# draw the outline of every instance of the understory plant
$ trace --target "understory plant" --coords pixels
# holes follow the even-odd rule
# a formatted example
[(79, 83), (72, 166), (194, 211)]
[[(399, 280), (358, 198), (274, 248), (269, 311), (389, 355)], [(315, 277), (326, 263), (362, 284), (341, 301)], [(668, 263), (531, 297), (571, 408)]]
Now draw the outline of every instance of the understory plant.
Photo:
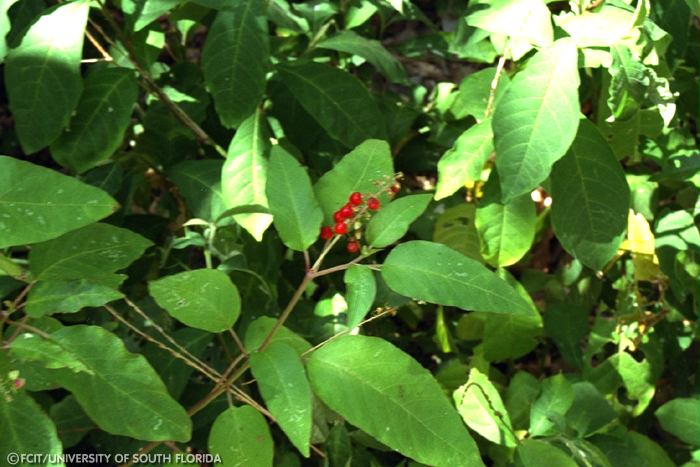
[(114, 465), (333, 466), (663, 467), (700, 465), (700, 401), (698, 394), (699, 197), (698, 90), (699, 0), (6, 0), (0, 3), (0, 147), (0, 465)]

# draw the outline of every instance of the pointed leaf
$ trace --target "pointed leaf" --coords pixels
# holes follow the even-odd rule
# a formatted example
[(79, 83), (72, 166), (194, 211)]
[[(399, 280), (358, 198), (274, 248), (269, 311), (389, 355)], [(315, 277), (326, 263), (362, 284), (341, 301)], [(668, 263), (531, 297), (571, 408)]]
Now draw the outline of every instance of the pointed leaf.
[(218, 160), (207, 159), (205, 160), (187, 160), (176, 165), (168, 171), (168, 177), (177, 185), (178, 189), (187, 202), (189, 212), (194, 217), (212, 222), (225, 212), (225, 201), (221, 186), (222, 161)]
[(507, 201), (517, 196), (528, 193), (546, 179), (550, 172), (552, 164), (563, 156), (573, 141), (578, 127), (580, 114), (578, 92), (579, 80), (577, 64), (577, 48), (570, 39), (560, 39), (551, 46), (538, 52), (528, 63), (527, 68), (515, 76), (495, 111), (492, 124), (495, 138), (496, 164), (501, 180), (503, 200)]
[(421, 194), (417, 195), (406, 196), (395, 200), (380, 209), (372, 218), (368, 224), (366, 230), (366, 238), (368, 243), (375, 248), (383, 248), (395, 242), (400, 239), (407, 233), (410, 226), (426, 209), (432, 198), (432, 194)]
[(468, 183), (480, 180), (485, 163), (494, 149), (491, 125), (491, 120), (487, 119), (471, 127), (459, 136), (452, 148), (445, 152), (438, 163), (438, 181), (435, 196), (436, 201), (445, 198), (451, 195)]
[(478, 449), (442, 389), (430, 373), (411, 357), (389, 343), (379, 338), (360, 336), (344, 336), (333, 340), (313, 353), (308, 362), (308, 370), (313, 389), (322, 401), (352, 424), (382, 443), (419, 462), (431, 465), (483, 466)]
[(396, 292), (405, 296), (443, 305), (454, 306), (467, 310), (501, 313), (531, 313), (528, 303), (503, 280), (479, 263), (441, 244), (423, 241), (411, 241), (402, 244), (392, 250), (382, 267), (382, 276), (390, 288)]
[(663, 429), (672, 434), (684, 442), (696, 446), (700, 446), (700, 400), (688, 398), (676, 398), (664, 404), (656, 410), (655, 414)]
[(309, 457), (312, 427), (312, 394), (301, 359), (292, 348), (282, 342), (271, 343), (263, 352), (256, 352), (250, 355), (250, 364), (253, 375), (257, 381), (258, 387), (269, 411), (275, 418), (280, 427), (294, 445), (305, 457)]
[(275, 227), (279, 233), (283, 243), (289, 248), (298, 251), (305, 251), (318, 237), (320, 228), (323, 218), (323, 214), (315, 198), (310, 179), (306, 171), (297, 160), (280, 146), (274, 146), (271, 151), (270, 161), (268, 171), (267, 196)]
[(197, 269), (164, 277), (149, 284), (149, 292), (158, 305), (165, 309), (168, 313), (179, 321), (191, 327), (211, 332), (221, 332), (231, 328), (236, 321), (240, 313), (240, 297), (237, 287), (232, 283), (227, 274), (219, 270), (207, 269)]
[(347, 292), (346, 299), (348, 308), (347, 313), (347, 326), (352, 329), (359, 324), (365, 317), (370, 310), (374, 301), (376, 294), (376, 283), (373, 272), (367, 266), (359, 265), (353, 265), (344, 273), (344, 280)]
[(61, 132), (68, 122), (81, 94), (82, 84), (80, 69), (84, 32), (89, 10), (89, 2), (80, 0), (62, 4), (50, 10), (42, 16), (32, 25), (24, 36), (20, 45), (9, 52), (5, 63), (5, 83), (9, 99), (10, 109), (15, 121), (15, 128), (23, 150), (28, 155), (48, 146)]
[(331, 137), (351, 148), (369, 138), (383, 137), (385, 133), (381, 114), (377, 105), (365, 86), (357, 78), (342, 70), (327, 65), (315, 63), (278, 66), (279, 75), (282, 82), (296, 98), (303, 107)]
[[(222, 190), (227, 209), (247, 205), (258, 205), (268, 208), (268, 202), (265, 192), (266, 186), (268, 163), (266, 158), (269, 151), (269, 136), (262, 113), (258, 111), (245, 120), (238, 128), (229, 146), (226, 160), (222, 169), (221, 180)], [(265, 231), (273, 221), (271, 214), (252, 213), (235, 215), (233, 219), (249, 232), (256, 240), (260, 241)]]
[(85, 82), (85, 88), (81, 96), (75, 113), (66, 129), (50, 146), (53, 158), (62, 165), (80, 173), (90, 169), (110, 158), (123, 142), (124, 134), (131, 121), (131, 114), (138, 95), (138, 86), (132, 70), (121, 68), (102, 68), (90, 73)]
[(555, 164), (551, 179), (552, 183), (552, 221), (555, 233), (564, 248), (585, 265), (595, 270), (600, 270), (615, 255), (624, 235), (630, 201), (630, 192), (623, 170), (609, 146), (597, 128), (587, 120), (582, 120), (579, 131), (573, 145), (565, 157)]
[(551, 467), (575, 467), (578, 465), (575, 461), (571, 459), (570, 454), (566, 453), (562, 450), (546, 442), (533, 439), (525, 439), (518, 447), (516, 451), (517, 467), (540, 467), (544, 459), (546, 459), (546, 464)]
[(76, 373), (69, 370), (47, 370), (49, 375), (62, 386), (71, 391), (84, 410), (101, 429), (113, 434), (128, 436), (139, 440), (156, 441), (176, 440), (184, 442), (190, 439), (192, 426), (190, 418), (182, 407), (168, 395), (166, 387), (143, 356), (128, 352), (120, 338), (98, 326), (75, 325), (63, 328), (50, 335), (62, 347), (71, 349), (78, 357), (81, 363), (95, 374), (91, 375), (84, 372)]
[(103, 191), (52, 170), (5, 156), (0, 156), (0, 187), (3, 187), (0, 196), (0, 248), (17, 245), (36, 243), (54, 238), (108, 216), (117, 209), (118, 203)]
[(60, 237), (34, 246), (29, 256), (31, 273), (39, 280), (60, 280), (89, 279), (96, 283), (113, 286), (114, 271), (125, 268), (142, 255), (145, 250), (152, 244), (149, 240), (129, 230), (102, 223), (96, 223), (68, 233)]
[[(369, 140), (364, 142), (342, 158), (331, 170), (327, 172), (319, 179), (314, 188), (317, 199), (323, 209), (327, 222), (332, 222), (334, 212), (346, 204), (351, 193), (360, 192), (364, 196), (375, 193), (377, 189), (377, 182), (382, 183), (393, 178), (394, 170), (389, 146), (386, 142), (377, 140)], [(378, 196), (379, 200), (383, 203), (387, 201), (387, 196)]]
[(482, 257), (493, 266), (498, 267), (508, 266), (516, 263), (526, 254), (534, 241), (536, 217), (535, 206), (529, 194), (525, 194), (514, 198), (506, 202), (502, 202), (500, 184), (497, 172), (493, 171), (484, 189), (484, 194), (477, 207), (475, 223), (480, 240)]
[(262, 98), (265, 88), (269, 54), (269, 46), (267, 30), (266, 9), (267, 2), (263, 0), (251, 0), (230, 3), (229, 8), (219, 11), (209, 30), (205, 46), (202, 51), (202, 66), (205, 82), (213, 97), (217, 113), (223, 125), (228, 128), (236, 127), (255, 111)]
[(574, 392), (571, 384), (564, 376), (560, 374), (555, 376), (550, 377), (543, 381), (542, 386), (541, 394), (531, 407), (529, 433), (534, 436), (544, 436), (558, 434), (563, 427), (564, 416), (572, 405), (574, 400)]
[(263, 416), (250, 406), (246, 405), (239, 407), (232, 407), (221, 413), (214, 422), (209, 435), (208, 444), (210, 453), (220, 455), (223, 466), (239, 466), (272, 467), (273, 463), (274, 445), (268, 426)]

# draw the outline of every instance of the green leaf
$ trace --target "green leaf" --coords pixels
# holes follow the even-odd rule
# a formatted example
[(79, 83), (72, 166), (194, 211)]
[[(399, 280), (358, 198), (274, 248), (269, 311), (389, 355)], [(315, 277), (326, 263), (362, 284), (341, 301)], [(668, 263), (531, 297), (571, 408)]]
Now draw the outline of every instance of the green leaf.
[(169, 396), (163, 383), (143, 356), (128, 352), (120, 338), (98, 326), (73, 325), (54, 332), (50, 335), (61, 347), (70, 349), (93, 374), (77, 373), (67, 370), (49, 370), (49, 376), (72, 393), (85, 411), (98, 426), (109, 433), (126, 436), (145, 441), (162, 441), (171, 440), (184, 442), (190, 440), (192, 425), (189, 417), (181, 406)]
[(103, 191), (49, 169), (5, 156), (0, 156), (0, 186), (4, 188), (0, 196), (0, 248), (11, 246), (35, 243), (51, 239), (94, 222), (109, 215), (118, 208), (117, 202)]
[(56, 313), (75, 313), (87, 307), (98, 307), (121, 298), (124, 296), (112, 287), (92, 283), (87, 280), (82, 279), (66, 281), (41, 281), (34, 286), (28, 296), (25, 307), (28, 316), (35, 318)]
[(541, 467), (544, 460), (549, 467), (577, 467), (578, 465), (571, 457), (571, 456), (560, 449), (546, 442), (533, 439), (525, 439), (518, 447), (516, 451), (516, 467)]
[(661, 425), (664, 430), (672, 434), (684, 442), (696, 446), (700, 446), (700, 400), (688, 398), (676, 398), (664, 404), (656, 410), (655, 414)]
[(377, 105), (364, 84), (347, 72), (330, 66), (316, 63), (299, 64), (278, 66), (279, 76), (284, 86), (288, 88), (302, 106), (331, 137), (349, 147), (353, 147), (370, 138), (377, 137), (382, 138), (385, 134), (382, 116)]
[(379, 41), (368, 39), (352, 31), (343, 31), (318, 43), (316, 47), (334, 50), (351, 54), (357, 55), (365, 59), (375, 67), (388, 79), (393, 82), (401, 84), (407, 84), (407, 78), (406, 73), (400, 61), (395, 58), (391, 53), (387, 51)]
[(138, 86), (132, 70), (121, 68), (102, 68), (90, 73), (85, 82), (85, 87), (78, 103), (75, 113), (66, 129), (50, 146), (51, 154), (58, 163), (79, 173), (85, 172), (110, 158), (123, 142), (125, 132), (131, 121), (131, 114), (138, 95)]
[(433, 303), (457, 307), (467, 310), (501, 313), (530, 313), (531, 309), (527, 302), (504, 281), (479, 263), (441, 244), (423, 241), (411, 241), (402, 244), (392, 250), (382, 267), (382, 276), (389, 287), (397, 293)]
[(211, 428), (208, 441), (209, 453), (221, 455), (222, 465), (229, 466), (239, 466), (272, 467), (273, 463), (274, 445), (267, 423), (262, 415), (249, 405), (238, 407), (232, 407), (221, 413), (214, 422)]
[(78, 102), (82, 88), (80, 69), (84, 32), (89, 10), (89, 2), (80, 0), (59, 5), (42, 16), (30, 27), (19, 46), (9, 51), (5, 65), (5, 84), (9, 100), (9, 104), (15, 123), (15, 128), (23, 151), (27, 154), (34, 153), (50, 144), (61, 132), (68, 122)]
[(552, 221), (555, 232), (563, 247), (585, 265), (595, 270), (600, 270), (615, 254), (623, 238), (627, 223), (627, 214), (630, 202), (629, 188), (623, 170), (603, 137), (594, 125), (586, 120), (582, 120), (576, 139), (566, 156), (554, 166), (551, 179), (552, 185)]
[(70, 349), (64, 348), (51, 340), (40, 337), (38, 335), (27, 332), (18, 336), (12, 343), (10, 347), (11, 354), (18, 359), (29, 362), (36, 362), (40, 363), (42, 367), (52, 369), (65, 368), (75, 372), (85, 372), (92, 375), (92, 371), (84, 365)]
[(529, 431), (532, 436), (545, 436), (559, 433), (563, 427), (564, 416), (573, 404), (574, 398), (574, 391), (572, 385), (562, 374), (546, 378), (542, 383), (542, 388), (540, 396), (532, 405), (530, 415), (530, 426)]
[[(0, 457), (7, 466), (11, 464), (9, 455), (30, 455), (39, 456), (43, 455), (59, 457), (63, 453), (63, 449), (53, 422), (37, 403), (25, 392), (19, 392), (8, 398), (0, 397), (0, 432), (4, 434), (0, 439)], [(64, 467), (65, 463), (41, 462), (41, 456), (38, 461), (31, 466)], [(25, 466), (30, 464), (20, 463)]]
[(274, 146), (271, 151), (270, 160), (268, 171), (267, 196), (275, 227), (279, 233), (283, 243), (289, 248), (298, 251), (304, 251), (317, 239), (323, 218), (323, 214), (314, 195), (310, 179), (306, 171), (295, 158), (280, 146)]
[(616, 414), (612, 406), (596, 388), (594, 385), (586, 381), (572, 384), (574, 397), (572, 405), (566, 414), (566, 421), (568, 426), (574, 429), (578, 436), (582, 438), (587, 436), (599, 430), (616, 418)]
[(425, 210), (430, 202), (432, 194), (420, 194), (407, 196), (395, 200), (380, 209), (372, 218), (368, 224), (366, 230), (366, 239), (370, 246), (374, 248), (382, 248), (390, 245), (399, 240), (407, 233), (410, 226)]
[(498, 267), (508, 266), (516, 263), (528, 252), (535, 238), (535, 232), (536, 216), (535, 205), (529, 194), (520, 195), (506, 202), (502, 202), (500, 184), (497, 172), (492, 171), (489, 180), (484, 187), (484, 194), (477, 208), (475, 221), (480, 240), (482, 257), (493, 266)]
[(519, 370), (515, 374), (511, 380), (507, 390), (506, 397), (505, 406), (512, 421), (513, 428), (520, 430), (528, 428), (530, 419), (530, 408), (540, 393), (540, 383), (532, 374)]
[(134, 22), (133, 31), (139, 31), (163, 15), (168, 13), (172, 8), (180, 4), (182, 0), (133, 0), (135, 7), (133, 12), (124, 11), (128, 13), (132, 13), (131, 18)]
[(464, 421), (469, 427), (490, 441), (508, 447), (513, 447), (517, 445), (518, 441), (513, 432), (508, 414), (497, 389), (486, 376), (474, 367), (470, 372), (468, 381), (454, 392), (453, 397), (458, 410)]
[[(480, 122), (486, 118), (485, 113), (490, 95), (492, 82), (495, 78), (497, 67), (490, 67), (470, 74), (462, 80), (459, 86), (458, 93), (450, 107), (450, 112), (455, 119), (461, 119), (471, 116)], [(505, 90), (510, 83), (510, 79), (506, 73), (502, 73), (499, 78), (494, 101), (495, 106), (501, 98)]]
[(241, 306), (240, 297), (237, 287), (232, 283), (227, 274), (219, 270), (207, 269), (198, 269), (171, 275), (149, 283), (149, 292), (156, 302), (172, 316), (187, 326), (211, 332), (221, 332), (231, 328), (238, 318)]
[(76, 400), (72, 395), (68, 395), (59, 402), (50, 406), (50, 415), (55, 423), (58, 435), (65, 449), (77, 444), (88, 432), (96, 427), (82, 409)]
[(376, 283), (373, 272), (367, 266), (359, 265), (353, 265), (344, 272), (344, 281), (346, 286), (347, 316), (347, 326), (352, 329), (358, 325), (365, 317), (370, 310), (374, 301), (376, 294)]
[(646, 66), (638, 58), (633, 56), (631, 50), (624, 45), (618, 44), (611, 47), (612, 64), (608, 70), (611, 76), (609, 94), (607, 103), (612, 115), (610, 120), (627, 120), (640, 106), (650, 85), (650, 81)]
[(419, 462), (432, 465), (483, 466), (478, 449), (439, 385), (428, 371), (401, 350), (380, 338), (360, 336), (344, 336), (333, 340), (313, 353), (307, 364), (309, 375), (314, 391), (323, 402), (351, 423), (380, 442)]
[(97, 223), (72, 231), (60, 237), (34, 246), (29, 254), (30, 270), (37, 280), (63, 280), (86, 279), (112, 287), (122, 282), (119, 276), (115, 276), (115, 271), (125, 268), (142, 255), (145, 250), (152, 244), (149, 240), (129, 230), (102, 223)]
[(479, 181), (486, 162), (488, 158), (494, 150), (491, 120), (487, 119), (471, 127), (460, 135), (451, 148), (443, 154), (438, 163), (438, 181), (435, 196), (436, 201), (445, 198), (451, 195), (468, 183)]
[(222, 124), (228, 128), (238, 127), (249, 116), (254, 113), (264, 94), (266, 82), (265, 78), (268, 70), (269, 48), (266, 14), (267, 1), (261, 0), (252, 0), (241, 2), (232, 2), (227, 9), (219, 11), (209, 30), (206, 42), (202, 52), (202, 68), (206, 85), (213, 97), (216, 110)]
[(305, 457), (309, 457), (309, 453), (312, 427), (312, 394), (302, 361), (293, 348), (282, 342), (277, 342), (268, 346), (264, 351), (251, 354), (250, 359), (251, 370), (257, 382), (258, 387), (267, 407), (291, 442)]
[(8, 13), (9, 9), (19, 0), (4, 0), (0, 6), (0, 62), (1, 64), (4, 60), (8, 50), (8, 47), (5, 39), (12, 26)]
[(602, 435), (594, 436), (589, 440), (602, 451), (609, 461), (612, 467), (636, 467), (644, 465), (656, 467), (673, 467), (677, 465), (669, 457), (662, 447), (647, 437), (638, 432), (623, 432), (614, 436), (608, 435)]
[(189, 160), (179, 163), (168, 170), (168, 176), (176, 185), (181, 195), (185, 198), (189, 212), (194, 217), (212, 222), (216, 220), (224, 213), (226, 204), (221, 185), (222, 161), (218, 160), (207, 159), (205, 160)]
[[(494, 33), (511, 37), (507, 50), (512, 57), (517, 60), (530, 50), (532, 46), (545, 47), (552, 43), (553, 37), (553, 28), (551, 22), (551, 15), (549, 10), (542, 0), (495, 0), (488, 3), (490, 8), (478, 10), (467, 17), (466, 21), (469, 26), (476, 27)], [(521, 18), (518, 22), (514, 23), (512, 18)]]
[(475, 219), (476, 209), (473, 203), (462, 203), (447, 209), (436, 219), (433, 237), (434, 242), (443, 244), (476, 261), (483, 262), (483, 259), (480, 254), (480, 248), (478, 234), (475, 227)]
[[(275, 325), (277, 320), (268, 316), (263, 316), (250, 323), (245, 333), (244, 344), (246, 349), (250, 352), (258, 349)], [(283, 343), (294, 349), (300, 355), (312, 348), (310, 343), (286, 327), (282, 326), (271, 339), (270, 343)]]
[[(243, 122), (238, 128), (229, 146), (226, 160), (222, 169), (221, 177), (221, 185), (226, 207), (231, 208), (254, 204), (268, 208), (268, 201), (265, 193), (267, 176), (268, 164), (266, 157), (270, 147), (269, 136), (262, 113), (257, 111)], [(241, 214), (234, 216), (234, 220), (249, 232), (256, 240), (261, 241), (262, 236), (273, 220), (272, 214), (252, 213), (250, 214)]]
[(576, 136), (580, 116), (578, 92), (579, 80), (577, 65), (577, 49), (570, 39), (559, 39), (551, 46), (538, 52), (528, 63), (527, 68), (515, 76), (495, 111), (492, 122), (496, 155), (496, 164), (501, 180), (502, 196), (505, 201), (530, 192), (546, 179), (554, 163), (564, 155)]
[[(329, 171), (324, 174), (317, 182), (314, 188), (315, 193), (325, 215), (327, 222), (332, 222), (334, 212), (346, 204), (351, 193), (356, 192), (361, 192), (366, 200), (367, 195), (377, 193), (377, 183), (384, 183), (393, 178), (394, 170), (389, 146), (386, 142), (377, 140), (369, 140), (364, 142), (347, 154)], [(387, 200), (387, 196), (378, 196), (379, 200), (383, 203)]]

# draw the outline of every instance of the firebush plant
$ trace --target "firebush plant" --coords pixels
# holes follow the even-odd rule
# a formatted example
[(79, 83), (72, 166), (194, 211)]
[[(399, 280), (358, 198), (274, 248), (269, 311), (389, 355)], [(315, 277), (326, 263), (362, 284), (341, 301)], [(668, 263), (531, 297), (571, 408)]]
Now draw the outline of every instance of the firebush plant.
[(348, 466), (659, 467), (700, 465), (700, 413), (697, 328), (700, 263), (700, 155), (697, 148), (699, 0), (71, 0), (6, 0), (0, 4), (1, 115), (0, 212), (0, 465), (68, 465), (59, 457), (26, 457), (39, 454), (101, 454), (122, 465)]

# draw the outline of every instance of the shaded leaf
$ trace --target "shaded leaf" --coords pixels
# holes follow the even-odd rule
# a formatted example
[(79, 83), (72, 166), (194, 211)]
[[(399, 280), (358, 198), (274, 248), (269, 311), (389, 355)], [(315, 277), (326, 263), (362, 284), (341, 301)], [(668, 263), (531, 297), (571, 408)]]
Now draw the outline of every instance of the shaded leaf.
[(432, 194), (419, 194), (406, 196), (395, 200), (384, 206), (375, 214), (367, 225), (365, 233), (368, 244), (375, 248), (383, 248), (399, 240), (407, 233), (410, 226), (425, 210), (430, 202)]
[(231, 407), (220, 414), (213, 423), (209, 436), (208, 445), (210, 453), (220, 455), (223, 465), (242, 466), (271, 467), (273, 463), (274, 446), (267, 423), (262, 415), (249, 405), (238, 407)]
[(376, 282), (372, 270), (365, 266), (361, 265), (353, 265), (344, 272), (344, 281), (346, 286), (347, 316), (347, 325), (350, 329), (356, 327), (365, 317), (370, 310), (374, 301), (376, 294)]

